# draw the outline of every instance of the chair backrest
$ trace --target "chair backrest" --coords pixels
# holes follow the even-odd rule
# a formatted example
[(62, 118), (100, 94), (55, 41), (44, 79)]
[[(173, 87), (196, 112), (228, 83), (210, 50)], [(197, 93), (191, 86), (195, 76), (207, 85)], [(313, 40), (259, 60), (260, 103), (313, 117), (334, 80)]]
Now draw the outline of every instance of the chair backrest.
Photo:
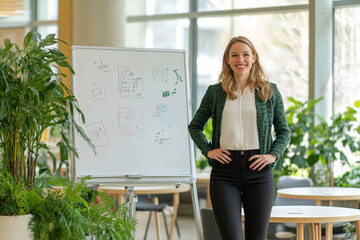
[(204, 240), (221, 240), (221, 236), (213, 213), (213, 210), (211, 209), (204, 208), (200, 210), (202, 224), (203, 232), (203, 236)]
[[(310, 187), (314, 186), (312, 179), (308, 178), (299, 177), (287, 176), (280, 176), (277, 181), (277, 187), (278, 189), (294, 187)], [(315, 205), (315, 201), (313, 200), (295, 199), (291, 199), (279, 197), (276, 197), (274, 205), (278, 206), (287, 205)]]
[(154, 205), (152, 201), (151, 195), (147, 194), (142, 194), (144, 195), (138, 195), (138, 201), (136, 204), (136, 210), (139, 211), (160, 211), (164, 209), (167, 205), (166, 203), (159, 203), (158, 205)]

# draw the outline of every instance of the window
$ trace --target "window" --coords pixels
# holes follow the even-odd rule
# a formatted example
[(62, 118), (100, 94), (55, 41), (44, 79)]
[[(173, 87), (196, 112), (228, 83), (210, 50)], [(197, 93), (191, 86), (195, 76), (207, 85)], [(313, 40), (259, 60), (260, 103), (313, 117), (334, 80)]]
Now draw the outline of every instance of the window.
[(360, 72), (360, 7), (354, 7), (350, 8), (339, 8), (335, 9), (334, 26), (334, 112), (336, 113), (343, 112), (346, 108), (348, 106), (354, 107), (355, 101), (360, 100), (360, 78), (359, 80)]
[(37, 22), (38, 21), (47, 21), (58, 20), (58, 0), (37, 0), (36, 3), (36, 13), (35, 13)]
[(263, 15), (248, 15), (232, 17), (206, 18), (200, 18), (198, 21), (198, 33), (197, 84), (198, 106), (209, 84), (217, 82), (221, 68), (223, 52), (227, 44), (231, 37), (241, 35), (248, 37), (254, 44), (257, 49), (260, 60), (268, 76), (270, 81), (277, 84), (286, 103), (286, 97), (291, 96), (298, 100), (304, 101), (308, 99), (308, 54), (309, 50), (308, 35), (308, 12), (293, 12), (291, 13), (265, 14)]
[[(189, 12), (189, 1), (138, 0), (134, 1), (127, 0), (126, 11), (128, 15), (128, 20), (126, 26), (126, 47), (166, 48), (175, 49), (183, 49), (190, 51), (189, 46), (196, 46), (189, 60), (190, 69), (195, 69), (196, 73), (192, 74), (197, 79), (191, 79), (195, 90), (192, 98), (196, 99), (194, 109), (198, 106), (203, 95), (209, 85), (218, 81), (218, 77), (221, 70), (222, 55), (227, 43), (232, 36), (243, 35), (249, 37), (254, 43), (259, 53), (263, 66), (271, 81), (277, 83), (286, 103), (286, 98), (290, 96), (302, 101), (308, 98), (308, 86), (309, 38), (308, 29), (309, 15), (307, 9), (308, 0), (285, 0), (257, 1), (253, 3), (248, 1), (220, 0), (199, 0), (195, 2), (199, 11)], [(288, 5), (300, 5), (305, 5), (289, 12)], [(232, 12), (216, 15), (216, 10), (229, 10)], [(201, 15), (201, 11), (215, 11), (205, 15)], [(239, 9), (252, 8), (245, 11), (235, 12)], [(258, 6), (264, 9), (257, 10)], [(180, 17), (177, 13), (183, 13)]]
[(271, 7), (282, 6), (293, 5), (308, 4), (308, 0), (258, 0), (254, 1), (238, 0), (198, 0), (198, 10), (201, 11), (227, 10), (234, 9), (259, 8), (262, 7)]
[(30, 0), (19, 0), (17, 1), (0, 1), (0, 28), (12, 28), (23, 27), (29, 24), (30, 22), (30, 18), (31, 14), (30, 9)]
[(160, 21), (142, 22), (128, 23), (126, 26), (126, 37), (125, 41), (127, 47), (153, 48), (174, 49), (184, 49), (188, 50), (189, 20), (187, 19), (180, 19), (178, 20), (170, 20)]
[(130, 16), (144, 15), (165, 14), (182, 13), (190, 11), (189, 10), (189, 0), (133, 0), (126, 0), (126, 13)]
[(34, 8), (35, 6), (34, 13), (34, 20), (32, 24), (32, 25), (34, 29), (35, 30), (40, 33), (42, 37), (44, 37), (49, 34), (58, 34), (58, 26), (57, 22), (58, 18), (58, 0), (36, 0), (35, 3)]

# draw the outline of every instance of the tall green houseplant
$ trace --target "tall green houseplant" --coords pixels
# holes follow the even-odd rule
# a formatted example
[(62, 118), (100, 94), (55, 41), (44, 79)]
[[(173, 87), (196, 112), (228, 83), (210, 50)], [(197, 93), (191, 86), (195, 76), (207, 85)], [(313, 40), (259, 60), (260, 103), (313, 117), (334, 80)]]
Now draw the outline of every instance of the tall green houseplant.
[[(36, 32), (30, 32), (24, 38), (23, 49), (6, 39), (4, 48), (0, 50), (0, 196), (0, 217), (23, 215), (31, 213), (32, 217), (29, 225), (35, 239), (86, 239), (86, 234), (95, 234), (97, 239), (132, 239), (131, 234), (135, 229), (136, 221), (127, 215), (128, 211), (122, 206), (117, 207), (114, 200), (101, 193), (89, 190), (84, 179), (76, 183), (69, 180), (42, 174), (37, 176), (37, 169), (42, 173), (45, 167), (37, 168), (37, 162), (40, 156), (41, 150), (48, 150), (47, 146), (40, 140), (46, 129), (53, 126), (61, 132), (61, 140), (59, 144), (61, 163), (67, 160), (70, 153), (77, 155), (76, 149), (72, 144), (70, 133), (75, 128), (85, 140), (93, 147), (90, 140), (74, 119), (74, 111), (78, 112), (84, 123), (84, 117), (73, 94), (61, 81), (61, 77), (67, 77), (60, 71), (59, 66), (67, 68), (74, 74), (74, 71), (66, 60), (66, 56), (53, 46), (61, 41), (51, 34), (43, 38)], [(49, 152), (55, 169), (56, 163), (55, 154)], [(62, 190), (54, 190), (53, 185), (59, 186)]]
[(15, 44), (11, 43), (9, 39), (5, 39), (5, 48), (0, 50), (0, 143), (2, 158), (2, 165), (12, 176), (15, 182), (22, 182), (29, 190), (33, 187), (35, 179), (37, 162), (40, 150), (43, 146), (41, 139), (43, 133), (50, 126), (56, 125), (60, 127), (63, 141), (66, 145), (66, 150), (76, 153), (76, 149), (72, 146), (69, 136), (69, 130), (74, 126), (89, 143), (90, 141), (74, 120), (73, 115), (74, 110), (79, 112), (84, 122), (84, 117), (78, 107), (76, 99), (71, 92), (61, 81), (61, 77), (67, 77), (60, 71), (59, 66), (66, 67), (74, 74), (73, 70), (67, 61), (67, 57), (56, 48), (49, 47), (61, 41), (52, 34), (43, 39), (37, 32), (29, 32), (24, 39), (23, 50)]

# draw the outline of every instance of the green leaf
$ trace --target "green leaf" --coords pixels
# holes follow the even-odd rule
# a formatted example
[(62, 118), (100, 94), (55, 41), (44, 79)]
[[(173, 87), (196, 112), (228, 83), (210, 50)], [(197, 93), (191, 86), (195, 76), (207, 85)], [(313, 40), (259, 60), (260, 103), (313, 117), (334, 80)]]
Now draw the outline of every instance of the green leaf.
[(27, 47), (31, 41), (32, 39), (32, 37), (33, 31), (31, 31), (25, 36), (23, 44), (24, 49), (27, 48)]
[(296, 100), (292, 97), (288, 97), (287, 99), (292, 103), (296, 105), (300, 104), (302, 102), (300, 102)]
[(355, 101), (355, 105), (354, 103), (355, 107), (360, 108), (360, 101)]
[(293, 157), (295, 158), (294, 159), (293, 162), (300, 168), (305, 168), (306, 166), (306, 162), (304, 158), (302, 157), (304, 156), (297, 155)]
[(9, 39), (5, 39), (4, 41), (5, 45), (5, 49), (2, 51), (6, 52), (9, 51), (12, 47), (13, 45), (10, 41)]
[(2, 99), (1, 102), (0, 116), (0, 120), (3, 120), (5, 116), (6, 112), (6, 108), (7, 108), (6, 104), (6, 100), (4, 99)]
[(49, 151), (46, 152), (50, 155), (52, 162), (53, 171), (57, 170), (56, 169), (57, 163), (57, 161), (56, 157), (53, 152)]
[(309, 109), (313, 107), (314, 105), (323, 99), (323, 97), (318, 98), (320, 99), (311, 100), (308, 104), (307, 110), (308, 109)]
[(343, 152), (340, 152), (340, 158), (343, 162), (344, 161), (348, 162), (348, 158), (346, 156)]
[(319, 157), (322, 164), (322, 165), (326, 165), (326, 158), (320, 155)]

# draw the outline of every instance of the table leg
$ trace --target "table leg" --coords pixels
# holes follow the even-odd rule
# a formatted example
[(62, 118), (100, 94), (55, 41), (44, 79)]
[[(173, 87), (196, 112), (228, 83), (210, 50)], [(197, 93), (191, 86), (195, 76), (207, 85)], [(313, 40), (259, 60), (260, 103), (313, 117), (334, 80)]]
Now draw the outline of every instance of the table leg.
[(304, 240), (304, 224), (302, 223), (297, 223), (297, 231), (296, 229), (297, 236), (297, 240)]
[(356, 229), (357, 239), (360, 239), (360, 220), (356, 221), (355, 220)]
[(332, 239), (333, 229), (333, 224), (331, 223), (326, 223), (325, 234), (325, 240), (330, 240)]
[(317, 237), (318, 240), (321, 240), (321, 234), (322, 236), (321, 231), (321, 223), (316, 223), (316, 227)]
[(321, 240), (321, 224), (319, 223), (310, 223), (310, 227), (311, 239), (314, 240)]
[(118, 200), (117, 198), (118, 201), (119, 206), (120, 205), (124, 203), (124, 195), (122, 194), (118, 194)]
[(173, 212), (171, 222), (170, 228), (169, 239), (170, 240), (172, 239), (172, 235), (174, 230), (175, 222), (177, 215), (178, 208), (179, 202), (179, 193), (174, 193), (173, 196)]
[(211, 199), (210, 196), (210, 184), (208, 184), (207, 187), (207, 207), (208, 209), (212, 209)]
[[(157, 239), (160, 240), (161, 238), (160, 229), (159, 214), (156, 210), (155, 212), (154, 210), (155, 214), (156, 227), (157, 233)], [(154, 205), (158, 205), (159, 204), (158, 197), (154, 197), (153, 199), (153, 203)]]
[(315, 235), (315, 231), (314, 227), (315, 227), (313, 223), (311, 223), (310, 226), (310, 236), (311, 240), (314, 240), (316, 236)]

